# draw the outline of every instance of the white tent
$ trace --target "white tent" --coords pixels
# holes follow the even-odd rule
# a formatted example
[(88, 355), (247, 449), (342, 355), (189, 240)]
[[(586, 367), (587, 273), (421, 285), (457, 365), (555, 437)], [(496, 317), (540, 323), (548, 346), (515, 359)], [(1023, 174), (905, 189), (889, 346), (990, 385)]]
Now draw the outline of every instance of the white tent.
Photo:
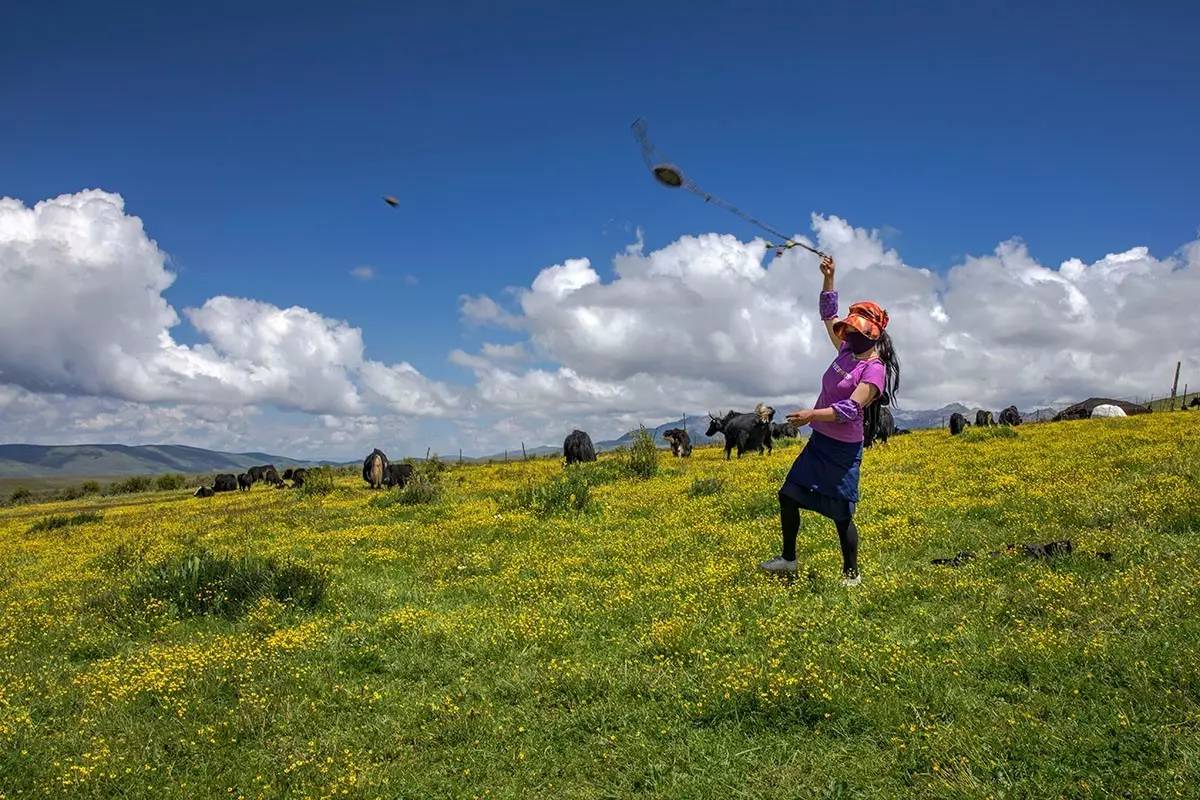
[(1127, 416), (1125, 411), (1118, 406), (1110, 404), (1097, 405), (1092, 411), (1090, 416), (1094, 418), (1099, 417), (1103, 418), (1122, 417)]

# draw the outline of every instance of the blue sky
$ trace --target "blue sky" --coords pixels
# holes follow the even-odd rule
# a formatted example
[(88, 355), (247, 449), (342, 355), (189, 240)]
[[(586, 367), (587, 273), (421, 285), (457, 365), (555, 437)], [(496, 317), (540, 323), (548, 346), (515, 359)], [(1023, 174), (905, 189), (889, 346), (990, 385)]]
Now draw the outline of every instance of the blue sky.
[[(608, 280), (613, 258), (643, 229), (647, 251), (689, 235), (715, 231), (749, 239), (756, 231), (689, 197), (660, 190), (646, 176), (627, 126), (637, 115), (648, 118), (656, 143), (705, 187), (785, 229), (808, 232), (812, 211), (875, 230), (912, 265), (943, 270), (1019, 236), (1042, 265), (1078, 256), (1087, 263), (1140, 244), (1162, 258), (1197, 236), (1199, 204), (1200, 52), (1194, 41), (1200, 10), (1195, 4), (929, 4), (920, 6), (697, 3), (661, 4), (457, 4), (445, 8), (399, 4), (168, 4), (121, 8), (69, 3), (14, 8), (0, 37), (0, 193), (27, 203), (94, 187), (121, 194), (179, 275), (164, 297), (179, 310), (220, 294), (304, 307), (361, 328), (370, 359), (409, 362), (433, 380), (469, 381), (470, 370), (447, 361), (447, 352), (521, 337), (462, 324), (458, 297), (528, 285), (541, 268), (583, 256)], [(354, 281), (347, 271), (363, 264), (377, 269), (374, 281)], [(201, 338), (184, 322), (173, 334), (188, 345)], [(387, 193), (402, 201), (393, 211), (379, 199)]]

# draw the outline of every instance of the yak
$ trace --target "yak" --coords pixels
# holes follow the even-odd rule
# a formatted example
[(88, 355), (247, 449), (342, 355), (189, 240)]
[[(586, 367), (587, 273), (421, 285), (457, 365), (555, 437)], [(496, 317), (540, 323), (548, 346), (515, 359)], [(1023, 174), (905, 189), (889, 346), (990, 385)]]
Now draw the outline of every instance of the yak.
[(955, 412), (950, 417), (949, 427), (951, 435), (959, 435), (969, 424), (966, 419), (961, 413)]
[(975, 427), (987, 427), (995, 424), (992, 413), (981, 409), (976, 411)]
[[(725, 456), (728, 461), (731, 457), (731, 451), (736, 447), (739, 459), (747, 450), (756, 450), (762, 455), (765, 446), (768, 452), (773, 452), (770, 418), (775, 410), (761, 405), (752, 413), (741, 413), (731, 410), (722, 418), (709, 413), (710, 423), (705, 435), (711, 437), (719, 432), (723, 434), (725, 441)], [(761, 409), (769, 409), (768, 413)]]
[(236, 476), (232, 474), (225, 473), (215, 475), (212, 489), (215, 492), (238, 491), (238, 482)]
[(248, 491), (251, 487), (254, 481), (251, 478), (248, 473), (242, 473), (237, 476), (238, 488), (242, 491)]
[(412, 477), (414, 473), (414, 468), (412, 464), (404, 463), (393, 463), (387, 465), (383, 478), (383, 485), (390, 488), (401, 488), (405, 486)]
[(666, 430), (662, 435), (664, 439), (670, 444), (672, 455), (676, 457), (689, 457), (692, 453), (692, 446), (689, 435), (685, 429), (679, 428)]
[(789, 423), (771, 423), (771, 433), (772, 439), (792, 438), (798, 436), (799, 430)]
[(299, 488), (303, 486), (307, 471), (305, 468), (288, 468), (283, 474), (283, 480), (292, 480), (292, 488)]
[(267, 483), (273, 485), (278, 486), (282, 484), (282, 480), (274, 466), (268, 466), (262, 474), (262, 480)]
[(212, 488), (205, 486), (200, 486), (194, 493), (194, 497), (203, 498), (212, 497), (215, 493)]
[(1011, 405), (1000, 412), (999, 421), (1001, 425), (1017, 426), (1022, 424), (1022, 419), (1015, 405)]
[(871, 447), (876, 441), (886, 444), (889, 438), (896, 433), (894, 418), (890, 410), (887, 406), (876, 403), (872, 403), (864, 412), (864, 447)]
[(366, 458), (363, 463), (362, 476), (372, 489), (379, 489), (383, 487), (385, 476), (388, 470), (389, 464), (387, 456), (376, 447)]
[(267, 476), (269, 472), (276, 472), (276, 468), (273, 464), (248, 467), (247, 474), (252, 482), (263, 481), (270, 482)]
[(563, 450), (566, 465), (585, 462), (593, 462), (597, 460), (593, 444), (588, 434), (582, 430), (575, 429), (564, 439)]

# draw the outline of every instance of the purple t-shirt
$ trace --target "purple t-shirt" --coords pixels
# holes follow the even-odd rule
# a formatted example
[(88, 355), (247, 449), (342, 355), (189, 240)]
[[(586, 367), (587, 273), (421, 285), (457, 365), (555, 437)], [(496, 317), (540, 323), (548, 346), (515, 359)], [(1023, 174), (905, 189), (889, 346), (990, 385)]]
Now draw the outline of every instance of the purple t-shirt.
[[(818, 409), (827, 408), (840, 401), (849, 399), (854, 390), (863, 382), (872, 383), (882, 395), (886, 378), (886, 368), (879, 359), (861, 360), (857, 359), (847, 343), (843, 342), (835, 359), (823, 376), (821, 392), (814, 407)], [(858, 419), (851, 421), (825, 422), (813, 421), (810, 427), (815, 431), (841, 442), (861, 442), (864, 438), (863, 420), (861, 414)]]

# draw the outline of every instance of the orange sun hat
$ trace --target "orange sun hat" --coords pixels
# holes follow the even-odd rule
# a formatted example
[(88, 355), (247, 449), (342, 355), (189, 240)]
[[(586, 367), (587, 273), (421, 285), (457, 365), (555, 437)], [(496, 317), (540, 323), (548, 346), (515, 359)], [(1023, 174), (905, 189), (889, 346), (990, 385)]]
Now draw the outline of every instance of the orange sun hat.
[(878, 340), (887, 326), (889, 319), (887, 311), (875, 303), (867, 301), (852, 304), (846, 317), (834, 324), (833, 331), (839, 338), (844, 338), (846, 328), (850, 327), (872, 340)]

